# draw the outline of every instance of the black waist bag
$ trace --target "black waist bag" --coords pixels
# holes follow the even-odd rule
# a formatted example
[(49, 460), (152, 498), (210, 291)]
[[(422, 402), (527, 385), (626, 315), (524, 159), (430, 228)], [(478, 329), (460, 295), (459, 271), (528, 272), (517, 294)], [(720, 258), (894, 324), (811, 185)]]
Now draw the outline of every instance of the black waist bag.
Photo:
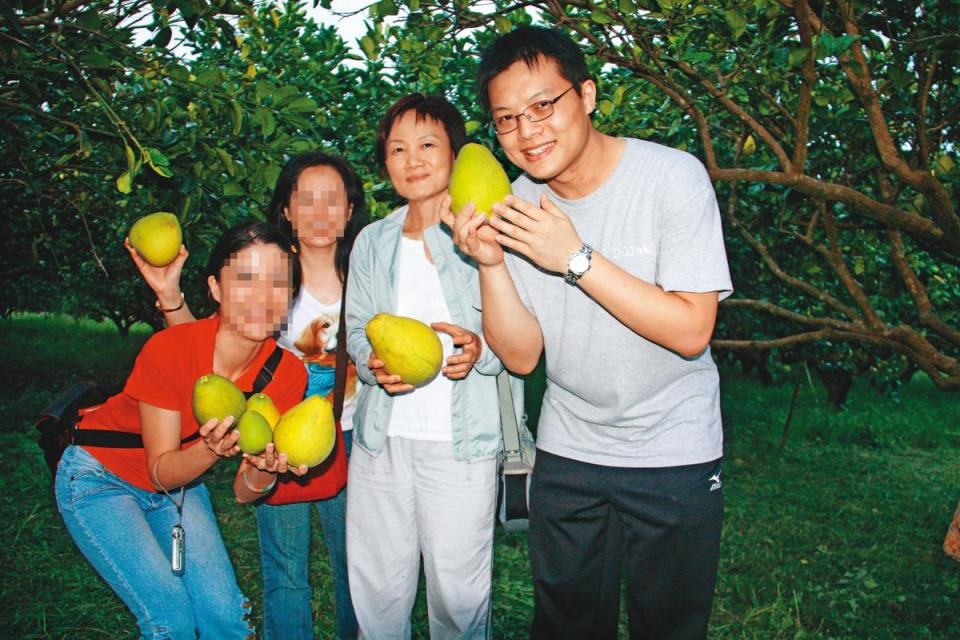
[[(90, 382), (82, 382), (74, 385), (42, 411), (36, 424), (39, 434), (39, 445), (43, 451), (45, 460), (51, 472), (55, 474), (58, 463), (66, 447), (76, 441), (77, 430), (76, 425), (82, 412), (103, 404), (111, 397), (122, 391), (121, 387), (100, 385)], [(131, 435), (139, 438), (138, 434), (125, 434), (118, 432), (104, 432), (97, 433), (114, 433), (118, 436)]]
[[(122, 390), (121, 386), (98, 385), (91, 382), (82, 382), (74, 385), (42, 411), (36, 425), (39, 432), (39, 445), (43, 451), (45, 460), (53, 475), (55, 476), (58, 463), (66, 447), (71, 444), (96, 447), (125, 448), (143, 448), (142, 434), (122, 431), (77, 428), (80, 416), (97, 408)], [(258, 373), (251, 392), (243, 394), (248, 397), (263, 390), (271, 381), (282, 356), (282, 349), (277, 345)], [(181, 445), (199, 438), (199, 430), (181, 440)]]

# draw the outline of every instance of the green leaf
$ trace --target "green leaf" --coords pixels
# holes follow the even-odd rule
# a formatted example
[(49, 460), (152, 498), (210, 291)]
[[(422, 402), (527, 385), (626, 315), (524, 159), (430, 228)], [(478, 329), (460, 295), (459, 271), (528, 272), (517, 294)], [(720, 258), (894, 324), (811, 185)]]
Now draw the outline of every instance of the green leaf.
[(467, 134), (470, 135), (476, 131), (482, 126), (481, 122), (474, 120), (470, 120), (465, 123), (466, 131)]
[(788, 56), (788, 61), (791, 66), (799, 66), (803, 64), (810, 52), (809, 48), (801, 48), (792, 50)]
[(614, 107), (613, 103), (609, 100), (601, 100), (598, 104), (598, 109), (603, 116), (609, 116), (612, 112)]
[(398, 8), (394, 0), (381, 0), (377, 5), (377, 13), (379, 18), (383, 18), (389, 16), (394, 15), (398, 13)]
[(616, 89), (612, 98), (613, 104), (618, 106), (622, 103), (623, 99), (626, 89), (626, 85), (620, 85)]
[(830, 33), (824, 31), (819, 37), (817, 44), (817, 58), (820, 59), (828, 57), (839, 57), (847, 51), (852, 43), (860, 39), (859, 36), (854, 36), (848, 35), (837, 37), (832, 36)]
[(241, 185), (235, 182), (231, 181), (224, 184), (223, 189), (223, 196), (235, 196), (244, 195), (245, 192)]
[(509, 32), (512, 26), (511, 20), (505, 16), (498, 16), (494, 19), (496, 30), (500, 33), (504, 33)]
[(855, 261), (854, 270), (855, 274), (860, 275), (864, 273), (865, 269), (865, 262), (863, 256), (858, 256)]
[(746, 31), (747, 22), (743, 15), (735, 9), (729, 9), (724, 12), (725, 20), (730, 28), (735, 41), (740, 38), (740, 36)]
[(376, 60), (377, 56), (377, 47), (372, 38), (368, 36), (364, 36), (360, 41), (360, 45), (366, 56), (370, 61)]
[(591, 19), (593, 23), (604, 25), (610, 24), (614, 21), (612, 17), (607, 14), (603, 12), (598, 10), (594, 10), (591, 14)]
[(116, 180), (116, 187), (118, 191), (122, 193), (127, 194), (131, 192), (132, 185), (131, 184), (132, 180), (131, 175), (128, 171), (120, 175)]
[(169, 159), (161, 152), (154, 148), (146, 148), (144, 151), (144, 159), (153, 170), (160, 176), (168, 178), (174, 176), (169, 167)]
[(312, 99), (308, 97), (298, 97), (285, 105), (284, 110), (295, 113), (315, 111), (318, 107), (317, 103)]
[(234, 177), (236, 169), (232, 156), (224, 149), (218, 147), (215, 148), (215, 152), (229, 175)]
[(241, 107), (237, 101), (231, 99), (231, 103), (232, 111), (231, 109), (232, 127), (232, 135), (237, 136), (240, 132), (242, 127), (243, 117), (243, 112)]
[(631, 0), (619, 0), (618, 5), (620, 11), (625, 14), (633, 14), (637, 9), (636, 4)]
[(275, 83), (262, 79), (256, 82), (255, 87), (255, 93), (258, 101), (262, 101), (266, 96), (272, 96), (277, 89)]
[(133, 151), (130, 146), (125, 143), (124, 145), (126, 158), (128, 167), (128, 173), (132, 176), (136, 173), (138, 168), (139, 164)]
[(276, 128), (276, 121), (271, 111), (263, 108), (258, 108), (254, 113), (251, 119), (252, 123), (259, 127), (264, 137), (268, 137), (273, 133)]
[(112, 67), (112, 60), (104, 54), (98, 51), (88, 51), (78, 58), (78, 62), (81, 66), (93, 69), (106, 69)]
[(167, 74), (173, 81), (185, 83), (189, 81), (190, 72), (186, 68), (178, 64), (172, 64), (167, 67)]

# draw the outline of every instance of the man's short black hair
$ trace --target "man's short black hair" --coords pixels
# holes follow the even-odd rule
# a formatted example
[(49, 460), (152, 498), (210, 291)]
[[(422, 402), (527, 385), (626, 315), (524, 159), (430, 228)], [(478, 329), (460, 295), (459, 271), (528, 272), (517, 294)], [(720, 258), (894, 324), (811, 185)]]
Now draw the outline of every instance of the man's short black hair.
[(529, 26), (521, 26), (500, 37), (482, 53), (477, 72), (477, 92), (482, 106), (486, 112), (490, 113), (491, 107), (488, 91), (490, 82), (499, 74), (518, 61), (524, 61), (530, 68), (539, 65), (545, 60), (555, 62), (562, 76), (572, 83), (579, 96), (581, 89), (581, 83), (591, 78), (581, 48), (566, 35), (556, 30), (543, 27)]

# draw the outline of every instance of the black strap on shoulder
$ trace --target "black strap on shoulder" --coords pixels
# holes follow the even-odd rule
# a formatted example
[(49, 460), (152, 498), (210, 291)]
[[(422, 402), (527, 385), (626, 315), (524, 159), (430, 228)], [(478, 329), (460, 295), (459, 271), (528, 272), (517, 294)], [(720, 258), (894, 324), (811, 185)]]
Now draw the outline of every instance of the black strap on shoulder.
[(339, 421), (341, 417), (345, 398), (345, 391), (347, 375), (348, 359), (346, 348), (346, 323), (345, 319), (346, 299), (346, 273), (344, 273), (344, 283), (342, 291), (340, 314), (337, 335), (337, 341), (335, 361), (335, 376), (333, 409), (335, 421)]
[[(143, 441), (140, 433), (116, 431), (112, 430), (88, 429), (76, 428), (73, 440), (74, 444), (84, 446), (114, 448), (143, 448)], [(259, 371), (255, 380), (251, 391), (244, 394), (247, 398), (262, 391), (272, 380), (275, 372), (282, 358), (283, 349), (277, 344), (274, 350)], [(199, 438), (199, 431), (196, 431), (180, 441), (181, 446)]]
[(282, 358), (283, 353), (282, 348), (276, 344), (274, 350), (259, 371), (250, 391), (243, 394), (248, 398), (262, 391), (272, 380), (275, 372)]

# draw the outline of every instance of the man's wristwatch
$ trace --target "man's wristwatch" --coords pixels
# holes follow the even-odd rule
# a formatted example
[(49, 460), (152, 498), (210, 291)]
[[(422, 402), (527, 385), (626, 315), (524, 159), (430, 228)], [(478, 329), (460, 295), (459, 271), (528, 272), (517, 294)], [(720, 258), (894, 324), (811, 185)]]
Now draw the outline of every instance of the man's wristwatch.
[(564, 279), (568, 284), (575, 285), (580, 278), (591, 268), (592, 247), (585, 243), (580, 248), (569, 256), (567, 260), (567, 271)]

